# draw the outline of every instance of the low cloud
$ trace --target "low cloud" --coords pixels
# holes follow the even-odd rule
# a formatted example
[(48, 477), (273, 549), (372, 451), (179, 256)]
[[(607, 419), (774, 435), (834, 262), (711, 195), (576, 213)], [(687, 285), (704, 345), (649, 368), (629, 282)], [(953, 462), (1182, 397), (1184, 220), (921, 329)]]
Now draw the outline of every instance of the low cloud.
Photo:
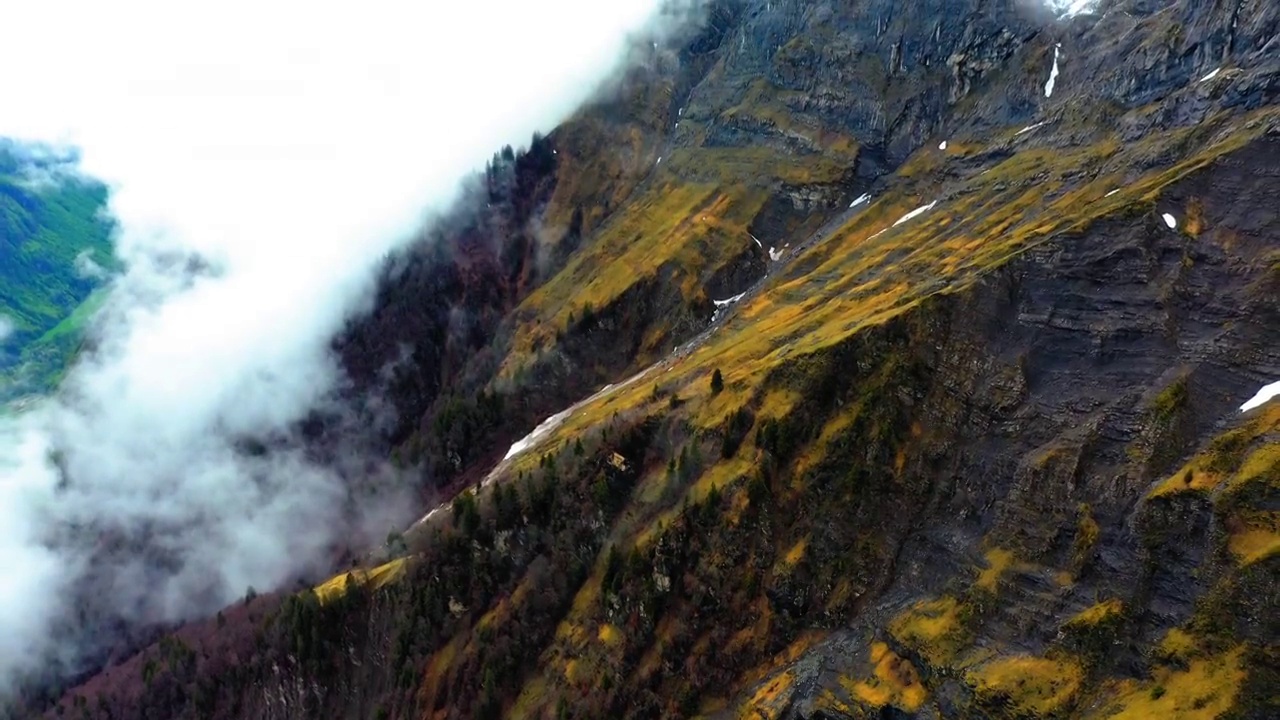
[(108, 274), (106, 270), (94, 260), (92, 251), (87, 250), (80, 253), (75, 257), (74, 264), (75, 271), (79, 277), (87, 279), (100, 280), (105, 279)]
[(116, 252), (124, 265), (92, 330), (93, 351), (80, 359), (58, 397), (0, 420), (0, 674), (0, 692), (33, 673), (74, 670), (92, 648), (94, 630), (70, 617), (73, 609), (102, 624), (178, 620), (210, 612), (254, 587), (267, 588), (330, 562), (333, 545), (361, 532), (375, 534), (401, 519), (397, 473), (349, 448), (338, 447), (315, 459), (289, 429), (318, 408), (345, 422), (358, 421), (343, 407), (325, 407), (340, 376), (328, 341), (368, 295), (377, 261), (412, 235), (426, 212), (442, 210), (455, 196), (459, 181), (504, 144), (520, 144), (568, 116), (620, 62), (630, 34), (651, 25), (659, 0), (377, 2), (360, 6), (233, 0), (206, 6), (144, 0), (48, 0), (6, 8), (6, 26), (18, 29), (0, 45), (6, 100), (0, 135), (79, 149), (82, 171), (112, 184), (111, 210), (121, 223)]

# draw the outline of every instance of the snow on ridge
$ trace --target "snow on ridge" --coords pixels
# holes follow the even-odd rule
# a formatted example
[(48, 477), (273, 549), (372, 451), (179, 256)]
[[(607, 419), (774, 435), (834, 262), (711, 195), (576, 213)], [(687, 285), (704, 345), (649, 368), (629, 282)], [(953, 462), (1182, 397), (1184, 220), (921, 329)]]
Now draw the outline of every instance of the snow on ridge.
[[(522, 439), (512, 445), (502, 461), (477, 485), (472, 486), (462, 492), (475, 492), (482, 488), (492, 485), (509, 467), (512, 460), (533, 448), (544, 440), (579, 409), (605, 397), (615, 390), (627, 387), (639, 381), (666, 361), (660, 361), (637, 373), (619, 384), (608, 384), (591, 396), (548, 418)], [(441, 503), (424, 515), (410, 527), (414, 528), (419, 527), (447, 508), (451, 507), (451, 503)]]
[(713, 300), (713, 304), (718, 308), (726, 307), (735, 303), (740, 300), (745, 296), (746, 292), (744, 292), (729, 298), (722, 300)]
[(1099, 4), (1099, 0), (1046, 0), (1047, 6), (1057, 14), (1059, 18), (1071, 17), (1080, 14), (1094, 11)]
[(561, 424), (572, 412), (572, 407), (548, 418), (541, 423), (531, 432), (523, 438), (512, 445), (503, 459), (505, 461), (517, 456), (527, 450)]
[[(721, 300), (712, 300), (715, 307), (710, 323), (717, 323), (722, 317), (728, 307), (738, 302), (746, 295), (746, 290), (744, 292), (729, 298)], [(679, 354), (679, 347), (675, 353)]]
[(1045, 86), (1045, 95), (1047, 98), (1052, 97), (1056, 85), (1056, 81), (1060, 73), (1059, 68), (1060, 44), (1056, 44), (1054, 51), (1054, 59), (1053, 64), (1049, 78)]
[(1240, 412), (1246, 412), (1264, 404), (1280, 394), (1280, 382), (1275, 382), (1263, 387), (1249, 400), (1240, 406)]
[(1199, 80), (1200, 83), (1203, 83), (1213, 79), (1222, 71), (1221, 66), (1206, 75)]
[(865, 203), (871, 199), (871, 195), (864, 193), (854, 200), (849, 207), (852, 208)]
[(936, 206), (937, 202), (936, 200), (926, 205), (918, 208), (908, 213), (894, 223), (893, 227), (896, 227), (911, 220), (932, 209)]

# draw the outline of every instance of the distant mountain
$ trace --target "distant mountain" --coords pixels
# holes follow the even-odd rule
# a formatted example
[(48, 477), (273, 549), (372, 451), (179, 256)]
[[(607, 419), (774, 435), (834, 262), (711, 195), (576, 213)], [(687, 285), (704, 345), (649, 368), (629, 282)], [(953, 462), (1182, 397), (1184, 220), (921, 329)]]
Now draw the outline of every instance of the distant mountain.
[(78, 346), (83, 326), (102, 299), (96, 292), (117, 266), (113, 255), (111, 237), (115, 225), (105, 213), (108, 188), (75, 172), (75, 156), (0, 140), (0, 400), (53, 388)]

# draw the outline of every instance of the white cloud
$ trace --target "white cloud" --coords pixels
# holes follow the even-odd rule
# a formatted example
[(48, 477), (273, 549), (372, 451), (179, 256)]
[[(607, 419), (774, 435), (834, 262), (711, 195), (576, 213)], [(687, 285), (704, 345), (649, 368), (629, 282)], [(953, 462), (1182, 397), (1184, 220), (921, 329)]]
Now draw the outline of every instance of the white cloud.
[(74, 268), (77, 275), (83, 278), (101, 280), (107, 278), (107, 271), (93, 259), (93, 252), (90, 250), (86, 250), (76, 255), (74, 262)]
[[(522, 144), (537, 129), (548, 130), (585, 99), (618, 61), (627, 35), (651, 19), (659, 0), (468, 0), (464, 2), (378, 1), (360, 4), (233, 0), (203, 5), (144, 0), (45, 0), (6, 5), (0, 55), (5, 98), (0, 135), (79, 146), (84, 171), (113, 184), (112, 209), (123, 225), (117, 251), (127, 266), (99, 319), (100, 354), (71, 373), (66, 396), (9, 420), (0, 469), (0, 691), (16, 675), (66, 650), (49, 637), (65, 591), (96, 544), (148, 528), (151, 550), (166, 552), (166, 571), (149, 559), (117, 553), (107, 569), (119, 578), (111, 608), (127, 617), (182, 618), (231, 600), (249, 585), (267, 587), (325, 556), (343, 492), (332, 468), (319, 467), (288, 447), (259, 458), (232, 451), (237, 434), (279, 431), (307, 414), (336, 379), (326, 343), (370, 286), (373, 263), (409, 235), (427, 210), (447, 205), (458, 181), (504, 144)], [(183, 268), (194, 253), (212, 260), (218, 272), (194, 278)], [(60, 451), (71, 482), (60, 492), (48, 456)], [(88, 541), (67, 540), (72, 522), (92, 529)]]

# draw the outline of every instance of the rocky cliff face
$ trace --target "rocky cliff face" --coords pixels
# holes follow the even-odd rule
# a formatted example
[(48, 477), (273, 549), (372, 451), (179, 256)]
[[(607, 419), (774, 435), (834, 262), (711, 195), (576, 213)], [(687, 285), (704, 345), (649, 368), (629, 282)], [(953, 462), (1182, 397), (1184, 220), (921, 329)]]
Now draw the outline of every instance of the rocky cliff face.
[[(423, 496), (484, 482), (387, 544), (379, 566), (297, 595), (260, 597), (178, 633), (66, 695), (56, 710), (92, 717), (768, 717), (1274, 717), (1279, 690), (1280, 409), (1236, 410), (1280, 371), (1277, 245), (1280, 150), (1280, 8), (1268, 2), (1102, 2), (1096, 12), (1064, 18), (1019, 2), (827, 3), (733, 0), (714, 3), (701, 30), (645, 58), (610, 97), (488, 173), (484, 194), (392, 267), (374, 310), (337, 342), (357, 396), (384, 395), (396, 412), (378, 441), (401, 462), (423, 467)], [(507, 445), (566, 407), (506, 459)]]

